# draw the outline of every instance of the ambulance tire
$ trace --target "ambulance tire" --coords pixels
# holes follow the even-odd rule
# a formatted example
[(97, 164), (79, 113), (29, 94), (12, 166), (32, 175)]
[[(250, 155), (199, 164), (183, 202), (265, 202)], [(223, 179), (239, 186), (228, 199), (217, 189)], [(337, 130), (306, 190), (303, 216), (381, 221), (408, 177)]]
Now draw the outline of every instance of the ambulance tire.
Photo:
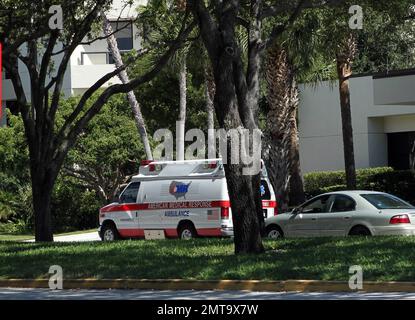
[(102, 228), (102, 241), (114, 241), (120, 239), (120, 237), (115, 225), (113, 224), (115, 223), (108, 222), (110, 223), (105, 223)]
[(178, 231), (179, 238), (183, 240), (187, 240), (192, 239), (197, 237), (197, 233), (193, 223), (185, 221), (179, 224)]

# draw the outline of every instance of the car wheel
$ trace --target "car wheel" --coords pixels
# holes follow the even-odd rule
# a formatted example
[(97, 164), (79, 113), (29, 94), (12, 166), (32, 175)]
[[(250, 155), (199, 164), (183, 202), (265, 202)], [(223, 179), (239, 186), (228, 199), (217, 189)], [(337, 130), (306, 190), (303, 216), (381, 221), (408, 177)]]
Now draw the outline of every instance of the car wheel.
[(189, 223), (185, 223), (187, 224), (182, 224), (179, 228), (179, 238), (183, 240), (189, 240), (197, 237), (197, 233), (193, 225)]
[(268, 227), (266, 233), (266, 237), (270, 239), (275, 239), (282, 238), (283, 236), (283, 234), (281, 230), (278, 226), (273, 225)]
[(349, 233), (350, 236), (371, 236), (371, 233), (369, 229), (363, 226), (356, 226), (352, 228)]
[(102, 233), (102, 241), (114, 241), (118, 239), (119, 239), (118, 231), (117, 231), (116, 227), (112, 224), (107, 224), (103, 226)]

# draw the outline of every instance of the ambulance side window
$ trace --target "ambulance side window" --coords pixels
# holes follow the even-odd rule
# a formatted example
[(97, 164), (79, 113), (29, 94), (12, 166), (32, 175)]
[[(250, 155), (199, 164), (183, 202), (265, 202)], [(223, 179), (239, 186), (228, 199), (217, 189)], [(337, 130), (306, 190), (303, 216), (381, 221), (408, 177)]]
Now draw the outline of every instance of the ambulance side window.
[(270, 200), (271, 198), (271, 194), (269, 189), (268, 184), (266, 180), (261, 180), (261, 184), (260, 188), (261, 194), (261, 199), (264, 200)]
[(122, 193), (119, 200), (119, 203), (136, 203), (137, 199), (137, 195), (139, 190), (140, 184), (140, 182), (133, 182), (129, 184)]

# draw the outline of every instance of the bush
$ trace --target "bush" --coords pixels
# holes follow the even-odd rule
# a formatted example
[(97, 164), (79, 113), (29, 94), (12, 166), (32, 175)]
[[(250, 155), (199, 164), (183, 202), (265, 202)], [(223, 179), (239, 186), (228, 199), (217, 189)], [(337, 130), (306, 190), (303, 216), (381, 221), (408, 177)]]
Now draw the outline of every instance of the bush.
[(14, 221), (16, 222), (9, 221), (6, 223), (0, 223), (0, 234), (20, 235), (21, 234), (29, 234), (31, 231), (29, 227), (26, 222), (27, 221), (21, 220)]
[[(402, 170), (398, 171), (388, 167), (381, 167), (377, 168), (359, 169), (356, 171), (357, 179), (357, 188), (361, 190), (367, 190), (380, 191), (390, 193), (414, 204), (415, 204), (415, 176), (408, 170)], [(345, 190), (348, 188), (346, 186), (345, 171), (329, 171), (327, 172), (317, 172), (309, 173), (304, 176), (304, 185), (307, 198), (310, 198), (322, 193)]]
[(94, 228), (98, 226), (98, 215), (99, 209), (102, 205), (97, 197), (95, 192), (88, 189), (82, 186), (72, 183), (66, 179), (67, 180), (57, 182), (53, 195), (51, 208), (53, 228), (53, 232), (65, 232), (81, 230)]

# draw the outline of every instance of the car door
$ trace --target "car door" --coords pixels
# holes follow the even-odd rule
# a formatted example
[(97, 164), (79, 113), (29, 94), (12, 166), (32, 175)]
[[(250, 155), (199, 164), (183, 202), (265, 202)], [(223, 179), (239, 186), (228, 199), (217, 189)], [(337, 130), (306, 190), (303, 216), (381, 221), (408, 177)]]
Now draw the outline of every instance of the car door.
[(350, 226), (352, 217), (356, 209), (356, 203), (353, 198), (349, 196), (341, 194), (332, 195), (328, 202), (329, 209), (327, 213), (319, 215), (318, 219), (319, 231), (321, 236), (341, 236), (345, 235)]
[(289, 219), (286, 226), (286, 232), (288, 236), (301, 237), (306, 237), (319, 236), (318, 217), (323, 213), (327, 213), (327, 206), (330, 195), (323, 195), (312, 199), (297, 210), (294, 210)]

